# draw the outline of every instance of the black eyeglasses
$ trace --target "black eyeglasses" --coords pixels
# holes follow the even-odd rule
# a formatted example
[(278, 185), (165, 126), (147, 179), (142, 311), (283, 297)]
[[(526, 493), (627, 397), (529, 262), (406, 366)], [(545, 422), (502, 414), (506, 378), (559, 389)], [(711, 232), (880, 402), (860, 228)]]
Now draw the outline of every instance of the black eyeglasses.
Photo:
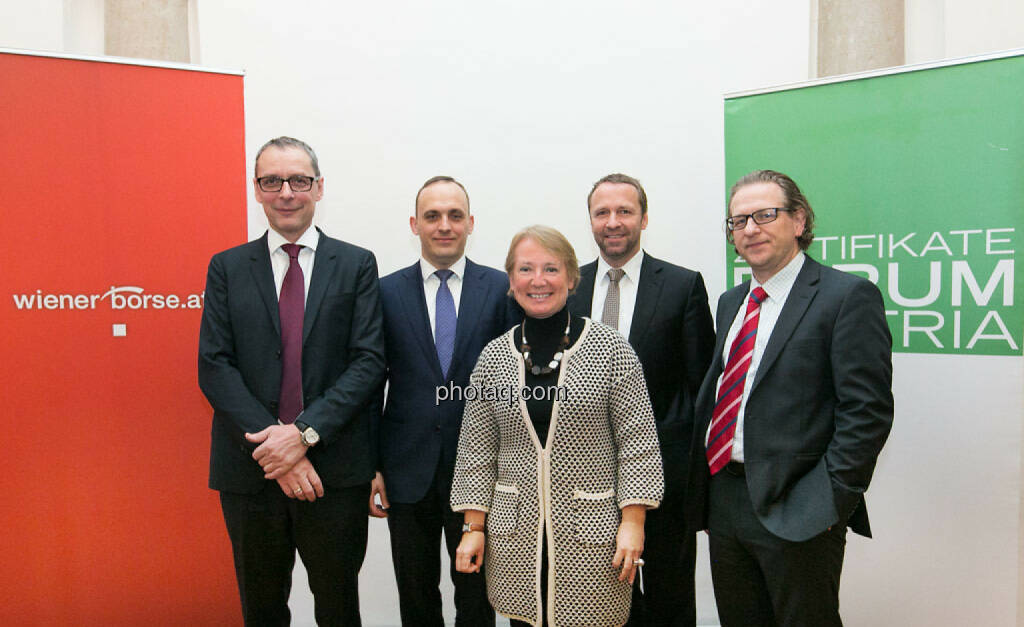
[(300, 175), (293, 175), (286, 179), (276, 176), (267, 176), (257, 178), (257, 182), (261, 190), (267, 192), (277, 192), (281, 190), (285, 182), (287, 182), (292, 192), (303, 192), (311, 190), (315, 177)]
[(726, 225), (729, 230), (735, 231), (744, 229), (747, 224), (748, 218), (752, 218), (755, 224), (762, 225), (775, 221), (778, 217), (778, 212), (783, 211), (791, 212), (795, 210), (788, 208), (764, 208), (749, 214), (736, 215), (726, 219)]

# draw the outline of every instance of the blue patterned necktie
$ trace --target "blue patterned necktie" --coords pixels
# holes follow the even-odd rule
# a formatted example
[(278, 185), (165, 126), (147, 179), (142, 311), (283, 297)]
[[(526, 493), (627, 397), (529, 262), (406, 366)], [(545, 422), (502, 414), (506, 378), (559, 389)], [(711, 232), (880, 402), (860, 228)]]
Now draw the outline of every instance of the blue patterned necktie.
[(454, 274), (451, 270), (435, 270), (435, 274), (441, 281), (436, 295), (435, 308), (435, 346), (443, 377), (447, 379), (449, 369), (454, 351), (457, 317), (453, 296), (446, 281)]

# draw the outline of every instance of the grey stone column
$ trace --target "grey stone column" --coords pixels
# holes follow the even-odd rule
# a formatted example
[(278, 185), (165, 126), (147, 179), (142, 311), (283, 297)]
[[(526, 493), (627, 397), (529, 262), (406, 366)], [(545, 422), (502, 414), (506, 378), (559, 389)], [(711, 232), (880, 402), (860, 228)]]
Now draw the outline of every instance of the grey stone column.
[(816, 30), (816, 65), (816, 76), (823, 77), (901, 65), (905, 63), (904, 38), (905, 19), (904, 14), (904, 0), (816, 0), (817, 17)]
[(189, 31), (189, 0), (105, 0), (104, 23), (105, 55), (152, 59), (186, 63), (190, 62)]

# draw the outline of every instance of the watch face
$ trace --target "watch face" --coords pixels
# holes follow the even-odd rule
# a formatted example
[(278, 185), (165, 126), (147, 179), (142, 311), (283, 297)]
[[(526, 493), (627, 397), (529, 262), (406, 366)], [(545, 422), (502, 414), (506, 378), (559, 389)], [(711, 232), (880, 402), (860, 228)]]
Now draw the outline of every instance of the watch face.
[(302, 433), (303, 441), (307, 446), (311, 446), (316, 444), (319, 440), (319, 436), (317, 432), (311, 428), (308, 428)]

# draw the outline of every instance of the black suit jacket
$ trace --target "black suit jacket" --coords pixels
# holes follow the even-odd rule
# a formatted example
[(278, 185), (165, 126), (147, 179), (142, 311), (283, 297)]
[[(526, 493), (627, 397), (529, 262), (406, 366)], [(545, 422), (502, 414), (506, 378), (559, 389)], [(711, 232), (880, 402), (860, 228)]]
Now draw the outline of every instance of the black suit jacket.
[[(303, 332), (302, 373), (304, 408), (300, 419), (317, 430), (322, 440), (306, 453), (325, 485), (343, 487), (369, 481), (373, 477), (375, 462), (370, 437), (373, 393), (384, 376), (384, 351), (375, 256), (369, 251), (320, 234), (307, 296)], [(199, 343), (199, 385), (214, 409), (209, 484), (215, 490), (254, 494), (266, 485), (261, 466), (250, 456), (255, 447), (244, 439), (244, 432), (254, 433), (276, 423), (282, 366), (280, 327), (277, 296), (265, 233), (261, 238), (215, 255), (209, 265)]]
[[(690, 448), (694, 425), (694, 408), (696, 396), (711, 359), (711, 353), (715, 339), (705, 286), (699, 273), (652, 257), (645, 252), (642, 262), (634, 311), (628, 340), (641, 361), (655, 415), (665, 473), (666, 490), (662, 508), (681, 507), (687, 490)], [(569, 300), (570, 311), (575, 315), (590, 317), (598, 261), (582, 266), (579, 286)]]
[(388, 392), (378, 431), (379, 447), (379, 466), (384, 478), (389, 500), (398, 503), (414, 503), (424, 498), (440, 462), (450, 476), (453, 469), (464, 407), (462, 400), (435, 401), (438, 386), (466, 386), (481, 350), (489, 342), (519, 321), (514, 303), (507, 295), (509, 280), (504, 272), (476, 264), (467, 259), (460, 298), (454, 352), (447, 378), (442, 375), (430, 326), (419, 262), (382, 278), (380, 282), (386, 342)]
[[(879, 289), (866, 279), (825, 267), (807, 257), (770, 337), (749, 392), (744, 419), (744, 459), (748, 491), (758, 519), (771, 533), (790, 541), (804, 541), (840, 522), (861, 535), (871, 536), (864, 498), (878, 455), (890, 431), (893, 416), (891, 338)], [(692, 511), (698, 528), (706, 528), (709, 470), (705, 455), (705, 439), (717, 393), (717, 383), (723, 369), (723, 346), (728, 330), (749, 292), (749, 281), (724, 293), (719, 302), (716, 323), (720, 332), (713, 360), (701, 389), (697, 407), (699, 422), (694, 434), (694, 473), (700, 488)]]

